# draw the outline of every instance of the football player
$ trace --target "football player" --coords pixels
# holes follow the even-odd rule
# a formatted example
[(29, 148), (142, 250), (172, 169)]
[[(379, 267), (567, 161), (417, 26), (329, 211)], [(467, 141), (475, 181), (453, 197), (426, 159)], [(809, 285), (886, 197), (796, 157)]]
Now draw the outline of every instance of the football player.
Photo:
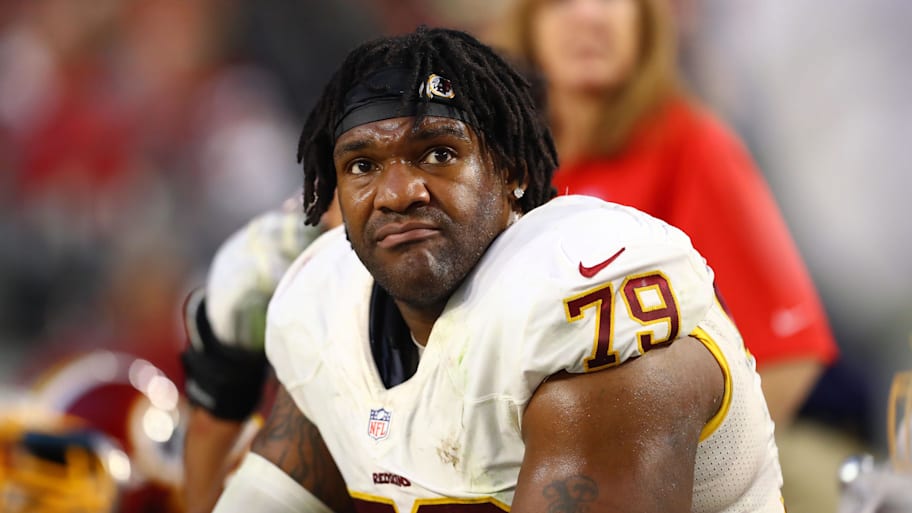
[(421, 28), (415, 33), (368, 42), (348, 55), (305, 124), (297, 154), (304, 168), (306, 219), (316, 224), (337, 192), (345, 229), (328, 231), (300, 256), (283, 277), (269, 306), (265, 350), (281, 384), (272, 412), (216, 506), (215, 512), (494, 511), (782, 512), (781, 479), (772, 426), (751, 356), (714, 296), (712, 272), (681, 231), (633, 209), (582, 196), (553, 197), (550, 179), (556, 163), (553, 141), (530, 96), (528, 83), (488, 47), (463, 32)]
[(237, 449), (246, 447), (262, 421), (257, 414), (259, 406), (269, 403), (269, 397), (263, 397), (271, 388), (264, 385), (269, 374), (263, 346), (267, 305), (280, 278), (294, 260), (319, 234), (341, 223), (335, 206), (331, 207), (317, 227), (305, 226), (300, 206), (300, 196), (287, 200), (282, 208), (261, 214), (228, 238), (217, 250), (208, 274), (205, 286), (192, 292), (184, 304), (185, 324), (189, 343), (182, 356), (185, 373), (185, 392), (192, 406), (188, 423), (184, 454), (185, 475), (183, 493), (188, 513), (209, 512), (213, 507), (227, 475), (236, 463)]

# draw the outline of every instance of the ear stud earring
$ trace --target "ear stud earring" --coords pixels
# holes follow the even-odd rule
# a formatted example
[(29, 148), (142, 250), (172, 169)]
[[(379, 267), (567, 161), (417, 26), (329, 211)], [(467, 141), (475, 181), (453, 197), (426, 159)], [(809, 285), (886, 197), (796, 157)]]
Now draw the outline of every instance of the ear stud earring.
[(516, 199), (520, 199), (524, 196), (525, 192), (521, 187), (516, 187), (513, 191), (513, 195), (514, 195)]

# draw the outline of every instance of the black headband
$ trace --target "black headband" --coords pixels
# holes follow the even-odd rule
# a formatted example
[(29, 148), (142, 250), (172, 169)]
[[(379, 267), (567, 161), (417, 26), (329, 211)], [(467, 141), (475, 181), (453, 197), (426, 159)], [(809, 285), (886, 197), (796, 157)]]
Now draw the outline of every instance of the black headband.
[(442, 76), (430, 74), (415, 93), (408, 93), (412, 88), (411, 71), (403, 68), (385, 68), (373, 73), (353, 87), (346, 95), (341, 116), (334, 129), (334, 140), (344, 132), (360, 125), (391, 118), (416, 116), (420, 111), (425, 115), (453, 118), (468, 123), (469, 115), (454, 104), (455, 92), (451, 82)]

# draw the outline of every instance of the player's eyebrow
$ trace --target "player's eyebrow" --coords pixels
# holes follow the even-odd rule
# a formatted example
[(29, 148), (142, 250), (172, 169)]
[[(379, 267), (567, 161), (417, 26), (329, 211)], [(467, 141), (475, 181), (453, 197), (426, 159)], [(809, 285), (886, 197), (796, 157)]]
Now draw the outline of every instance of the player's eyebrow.
[(341, 145), (337, 145), (334, 150), (333, 153), (334, 158), (338, 159), (343, 155), (350, 152), (359, 152), (369, 147), (371, 143), (367, 138), (361, 138), (363, 139), (358, 139), (347, 142)]
[(467, 143), (471, 142), (471, 139), (466, 131), (460, 125), (454, 124), (441, 124), (433, 126), (421, 126), (412, 133), (412, 138), (422, 141), (433, 139), (440, 137), (453, 137)]
[[(466, 143), (471, 143), (471, 138), (465, 129), (459, 124), (439, 124), (431, 126), (422, 125), (409, 135), (413, 140), (424, 141), (431, 140), (442, 137), (452, 137)], [(368, 148), (373, 144), (370, 138), (362, 138), (349, 141), (335, 147), (333, 153), (333, 158), (338, 159), (349, 152), (359, 152)]]

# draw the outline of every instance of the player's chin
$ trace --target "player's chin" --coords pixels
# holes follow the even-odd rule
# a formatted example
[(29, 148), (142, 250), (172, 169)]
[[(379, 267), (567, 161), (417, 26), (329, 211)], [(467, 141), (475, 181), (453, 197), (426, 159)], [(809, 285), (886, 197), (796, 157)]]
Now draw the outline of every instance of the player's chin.
[(428, 306), (438, 304), (445, 301), (462, 280), (454, 268), (447, 261), (438, 259), (434, 253), (415, 251), (398, 260), (396, 265), (390, 268), (385, 280), (386, 284), (381, 283), (393, 297), (416, 306)]
[(396, 276), (398, 281), (418, 287), (433, 287), (434, 283), (440, 280), (442, 276), (446, 274), (446, 265), (441, 260), (437, 251), (432, 248), (417, 245), (402, 249), (391, 264), (390, 268)]

